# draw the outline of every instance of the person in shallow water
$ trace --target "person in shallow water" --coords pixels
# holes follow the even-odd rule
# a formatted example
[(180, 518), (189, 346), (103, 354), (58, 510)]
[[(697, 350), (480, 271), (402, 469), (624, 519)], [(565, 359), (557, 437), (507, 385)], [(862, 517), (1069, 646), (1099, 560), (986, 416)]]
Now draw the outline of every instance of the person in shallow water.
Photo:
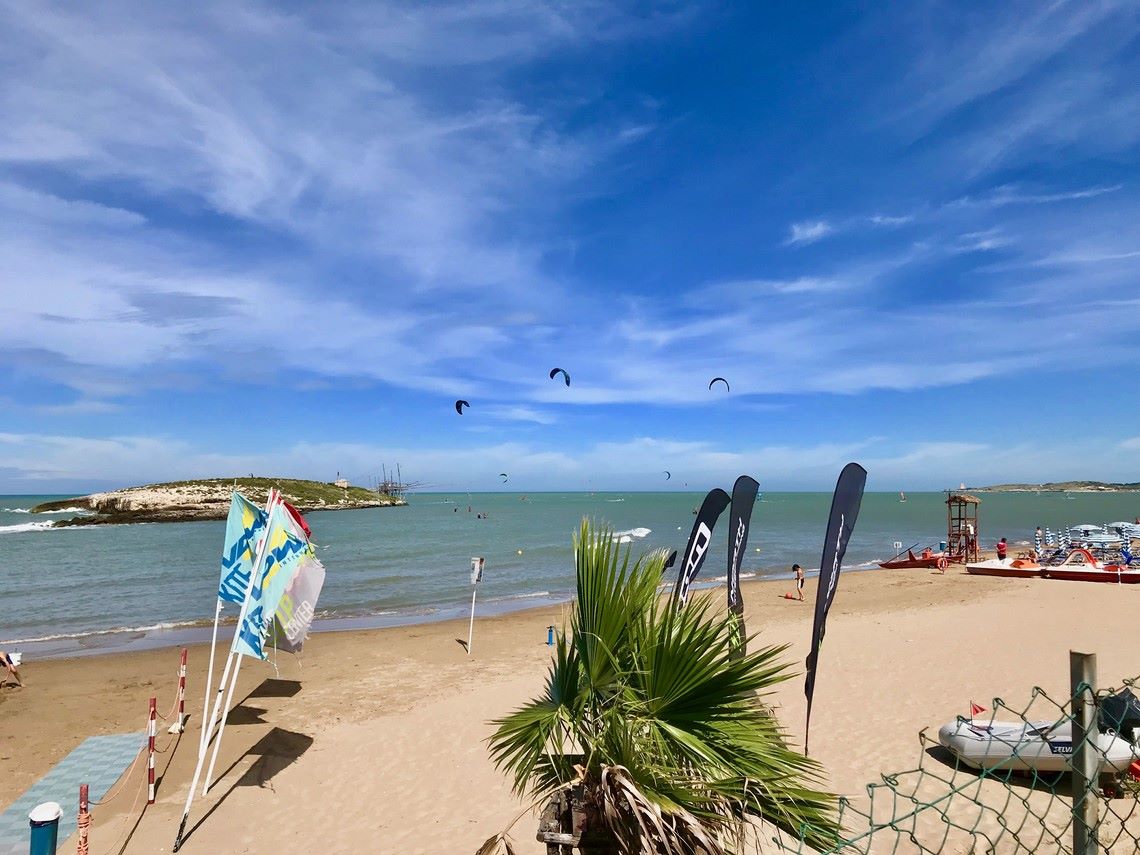
[(0, 668), (2, 668), (15, 679), (16, 685), (22, 687), (23, 684), (18, 672), (17, 666), (11, 657), (5, 651), (0, 651)]

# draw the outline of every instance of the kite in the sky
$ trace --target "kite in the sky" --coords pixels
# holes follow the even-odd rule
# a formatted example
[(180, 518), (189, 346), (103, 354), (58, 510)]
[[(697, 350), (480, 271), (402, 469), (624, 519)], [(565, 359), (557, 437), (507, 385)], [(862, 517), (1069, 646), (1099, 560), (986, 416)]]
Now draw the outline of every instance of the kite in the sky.
[(664, 474), (666, 475), (666, 480), (670, 480), (671, 478), (671, 474), (668, 470), (664, 470)]
[(566, 387), (570, 386), (570, 375), (565, 369), (554, 367), (549, 373), (550, 379), (554, 379), (556, 375), (561, 373), (563, 376)]
[(502, 479), (502, 483), (506, 483), (508, 481), (508, 477), (507, 473), (499, 473), (499, 477)]
[(465, 400), (459, 399), (461, 400), (456, 400), (454, 406), (457, 414), (462, 415), (463, 413), (463, 408), (471, 405)]
[(722, 382), (725, 386), (727, 391), (731, 391), (728, 381), (722, 377), (714, 377), (709, 383), (708, 389), (711, 390), (716, 382)]

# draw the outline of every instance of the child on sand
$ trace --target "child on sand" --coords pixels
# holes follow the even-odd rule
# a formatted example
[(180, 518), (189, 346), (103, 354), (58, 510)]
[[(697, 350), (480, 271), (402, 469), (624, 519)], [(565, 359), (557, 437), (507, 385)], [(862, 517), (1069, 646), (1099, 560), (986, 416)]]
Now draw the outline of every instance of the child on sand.
[(14, 678), (17, 686), (22, 687), (23, 685), (19, 675), (16, 663), (13, 660), (6, 652), (0, 650), (0, 668), (2, 668)]

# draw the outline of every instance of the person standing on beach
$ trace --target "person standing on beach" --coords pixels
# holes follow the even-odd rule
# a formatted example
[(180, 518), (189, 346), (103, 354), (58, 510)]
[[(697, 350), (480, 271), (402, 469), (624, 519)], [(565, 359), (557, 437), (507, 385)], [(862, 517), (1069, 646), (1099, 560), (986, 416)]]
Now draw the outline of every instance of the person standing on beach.
[(1005, 536), (996, 545), (997, 555), (998, 561), (1004, 561), (1007, 556), (1007, 542)]
[(803, 593), (805, 581), (804, 572), (801, 566), (797, 562), (792, 567), (796, 581), (798, 600), (803, 602), (804, 598)]
[(11, 657), (5, 651), (0, 651), (0, 668), (2, 668), (14, 678), (17, 686), (24, 687), (19, 675), (17, 667)]

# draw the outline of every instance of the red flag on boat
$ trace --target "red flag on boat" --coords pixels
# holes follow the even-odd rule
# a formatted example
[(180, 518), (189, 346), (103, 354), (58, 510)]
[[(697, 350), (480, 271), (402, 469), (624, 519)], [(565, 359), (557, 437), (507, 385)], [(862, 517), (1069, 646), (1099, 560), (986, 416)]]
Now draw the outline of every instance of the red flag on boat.
[(970, 705), (971, 719), (975, 717), (986, 711), (986, 708), (975, 703), (971, 701)]
[(312, 533), (310, 528), (298, 510), (288, 502), (283, 501), (282, 503), (298, 527), (303, 531), (306, 538), (311, 540)]

